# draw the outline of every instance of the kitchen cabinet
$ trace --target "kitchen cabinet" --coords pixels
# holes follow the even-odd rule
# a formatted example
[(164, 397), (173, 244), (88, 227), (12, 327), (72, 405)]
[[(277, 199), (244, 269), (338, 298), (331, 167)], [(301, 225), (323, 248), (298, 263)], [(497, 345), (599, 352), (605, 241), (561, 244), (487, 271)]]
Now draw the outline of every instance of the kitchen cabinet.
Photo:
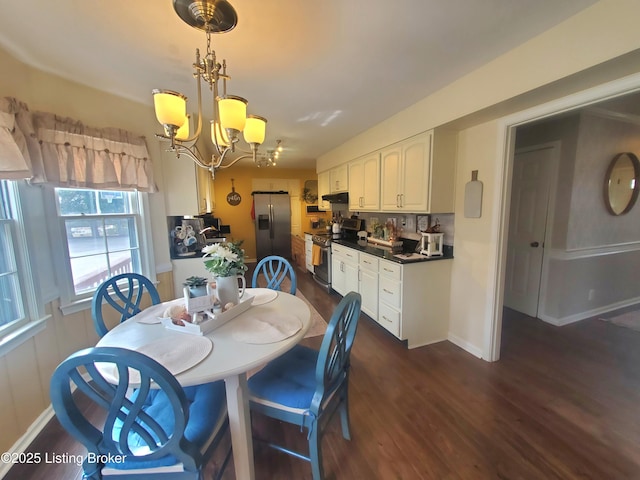
[(380, 207), (380, 153), (376, 152), (372, 154), (353, 161), (348, 163), (349, 201), (349, 211), (379, 211)]
[(384, 212), (442, 213), (453, 213), (455, 198), (455, 164), (457, 145), (457, 132), (442, 129), (435, 129), (415, 136), (381, 150), (381, 201), (380, 210)]
[(330, 186), (330, 172), (328, 171), (318, 173), (318, 209), (322, 211), (330, 211), (330, 202), (322, 200), (322, 196), (326, 195), (331, 193)]
[(331, 247), (332, 251), (331, 264), (332, 269), (331, 274), (331, 286), (335, 291), (344, 296), (351, 291), (359, 292), (359, 251), (349, 248), (331, 243)]
[(428, 207), (428, 192), (430, 173), (431, 131), (416, 136), (387, 148), (381, 152), (381, 211), (427, 212)]
[(443, 260), (415, 263), (399, 264), (385, 260), (379, 260), (379, 300), (378, 323), (400, 339), (406, 340), (409, 348), (419, 347), (447, 339), (449, 315), (449, 296), (451, 269), (451, 260)]
[(348, 164), (344, 164), (329, 170), (330, 180), (330, 193), (336, 193), (347, 192), (349, 187), (348, 182)]
[(314, 272), (314, 267), (312, 261), (312, 256), (313, 246), (312, 235), (305, 232), (304, 238), (305, 236), (305, 266), (308, 271), (312, 273)]
[(198, 208), (200, 214), (213, 212), (215, 208), (215, 198), (214, 183), (209, 170), (202, 168), (196, 168), (196, 188), (198, 196)]
[(375, 256), (359, 252), (359, 290), (362, 300), (361, 307), (362, 311), (374, 319), (378, 319), (378, 269), (379, 259)]
[[(452, 259), (442, 259), (419, 262), (398, 263), (342, 245), (332, 243), (332, 288), (343, 295), (352, 290), (360, 293), (362, 297), (362, 311), (399, 339), (407, 342), (408, 349), (446, 340), (448, 335), (450, 282)], [(353, 283), (354, 269), (357, 269), (357, 274), (356, 290)]]
[(306, 259), (305, 244), (304, 240), (300, 237), (296, 235), (291, 235), (292, 260), (302, 269), (306, 268)]

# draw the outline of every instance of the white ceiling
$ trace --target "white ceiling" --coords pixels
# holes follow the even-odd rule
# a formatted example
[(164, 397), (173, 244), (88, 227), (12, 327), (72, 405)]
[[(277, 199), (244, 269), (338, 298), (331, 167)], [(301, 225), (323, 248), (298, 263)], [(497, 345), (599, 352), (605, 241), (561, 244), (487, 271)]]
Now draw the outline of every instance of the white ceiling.
[[(228, 33), (214, 36), (212, 43), (219, 59), (226, 59), (231, 80), (228, 92), (249, 99), (249, 112), (268, 117), (266, 147), (282, 138), (286, 153), (278, 164), (282, 167), (314, 167), (316, 158), (458, 78), (591, 5), (595, 0), (354, 0), (229, 0), (239, 15), (238, 27)], [(0, 45), (28, 65), (152, 106), (152, 88), (179, 90), (192, 98), (190, 111), (195, 111), (195, 84), (191, 74), (196, 48), (205, 51), (205, 34), (183, 23), (175, 13), (171, 0), (1, 0)]]

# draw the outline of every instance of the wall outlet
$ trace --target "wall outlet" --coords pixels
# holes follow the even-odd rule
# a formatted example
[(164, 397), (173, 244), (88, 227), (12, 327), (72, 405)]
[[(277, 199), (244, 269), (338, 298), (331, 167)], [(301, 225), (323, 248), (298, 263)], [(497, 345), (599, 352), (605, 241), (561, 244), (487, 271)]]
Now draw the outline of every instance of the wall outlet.
[(595, 295), (595, 289), (590, 289), (588, 293), (588, 300), (591, 301), (594, 299)]

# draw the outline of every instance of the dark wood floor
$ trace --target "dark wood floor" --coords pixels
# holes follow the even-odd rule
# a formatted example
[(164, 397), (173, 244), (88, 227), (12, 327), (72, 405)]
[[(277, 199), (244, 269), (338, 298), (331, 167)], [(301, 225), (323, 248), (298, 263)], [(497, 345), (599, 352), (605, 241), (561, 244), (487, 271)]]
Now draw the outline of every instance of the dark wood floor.
[[(350, 390), (352, 441), (342, 439), (338, 421), (331, 424), (323, 441), (325, 474), (328, 479), (627, 479), (640, 478), (640, 333), (593, 318), (560, 328), (506, 309), (504, 319), (501, 361), (491, 364), (478, 359), (448, 342), (410, 350), (365, 316), (361, 319), (352, 355), (352, 369)], [(308, 463), (255, 444), (256, 475), (259, 480), (312, 478)], [(33, 452), (83, 452), (53, 420), (32, 445)], [(72, 466), (15, 467), (5, 479), (81, 479), (80, 469)], [(254, 416), (254, 431), (293, 446), (306, 445), (306, 435), (294, 427)], [(327, 318), (341, 297), (335, 293), (328, 295), (304, 271), (298, 270), (298, 285), (303, 294)], [(235, 479), (232, 463), (225, 472), (225, 480)], [(309, 345), (319, 345), (321, 337), (305, 340)], [(208, 470), (216, 469), (215, 460)]]

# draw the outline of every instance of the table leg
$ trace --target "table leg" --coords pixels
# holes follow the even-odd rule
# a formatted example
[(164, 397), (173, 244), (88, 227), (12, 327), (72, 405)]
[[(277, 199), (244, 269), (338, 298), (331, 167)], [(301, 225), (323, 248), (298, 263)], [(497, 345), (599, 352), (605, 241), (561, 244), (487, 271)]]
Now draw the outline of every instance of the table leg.
[(236, 476), (237, 480), (254, 480), (255, 476), (253, 453), (253, 447), (251, 427), (251, 420), (249, 407), (247, 378), (245, 373), (225, 378), (227, 404), (234, 463)]

